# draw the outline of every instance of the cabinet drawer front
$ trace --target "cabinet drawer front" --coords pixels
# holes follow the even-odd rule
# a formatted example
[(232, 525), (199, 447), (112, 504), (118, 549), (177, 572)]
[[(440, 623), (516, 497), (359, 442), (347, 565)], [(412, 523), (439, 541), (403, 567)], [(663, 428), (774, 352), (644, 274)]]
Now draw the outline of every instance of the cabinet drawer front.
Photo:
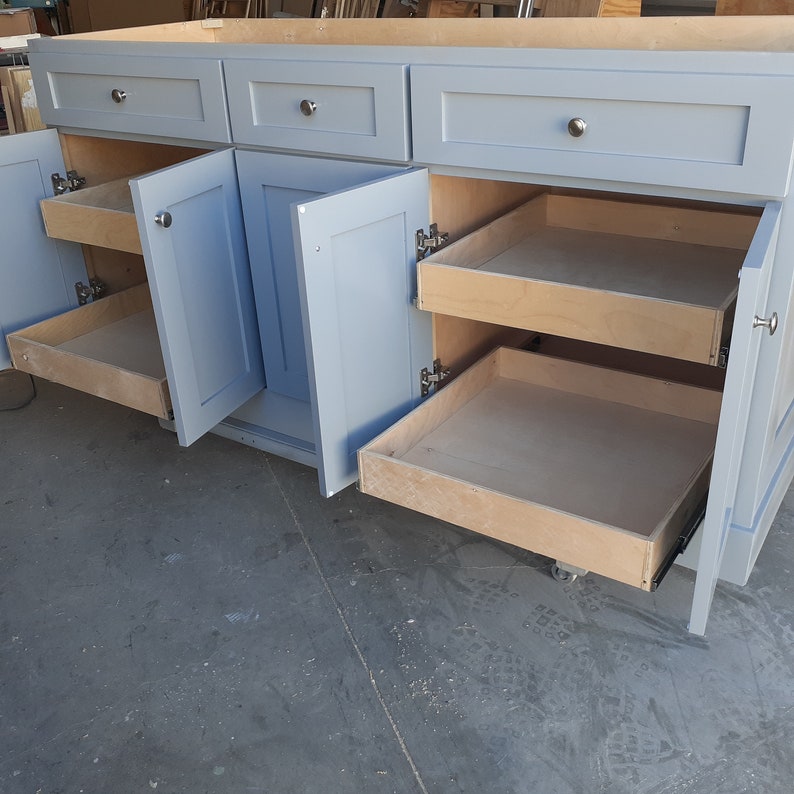
[(52, 125), (175, 137), (187, 139), (226, 142), (230, 140), (221, 65), (220, 60), (184, 59), (162, 57), (150, 58), (43, 54), (32, 58), (32, 68), (41, 115), (45, 122)]
[(228, 60), (224, 64), (234, 142), (287, 149), (405, 161), (410, 157), (407, 105), (407, 68), (398, 64), (306, 62), (246, 60)]
[(413, 115), (414, 155), (417, 161), (544, 175), (723, 190), (780, 196), (786, 193), (790, 173), (778, 165), (791, 159), (794, 112), (775, 103), (776, 91), (765, 90), (759, 83), (790, 78), (717, 75), (497, 68), (487, 69), (458, 66), (418, 66), (411, 69), (412, 106), (423, 110)]

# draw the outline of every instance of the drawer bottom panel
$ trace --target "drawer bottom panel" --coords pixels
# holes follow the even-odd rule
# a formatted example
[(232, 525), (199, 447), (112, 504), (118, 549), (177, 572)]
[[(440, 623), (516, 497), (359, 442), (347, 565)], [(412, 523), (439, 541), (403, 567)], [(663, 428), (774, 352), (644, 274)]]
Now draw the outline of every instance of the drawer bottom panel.
[(10, 334), (7, 339), (15, 368), (35, 375), (164, 419), (171, 419), (171, 401), (148, 286), (143, 284)]
[(362, 491), (550, 557), (646, 589), (707, 490), (720, 402), (719, 392), (500, 347), (358, 453)]

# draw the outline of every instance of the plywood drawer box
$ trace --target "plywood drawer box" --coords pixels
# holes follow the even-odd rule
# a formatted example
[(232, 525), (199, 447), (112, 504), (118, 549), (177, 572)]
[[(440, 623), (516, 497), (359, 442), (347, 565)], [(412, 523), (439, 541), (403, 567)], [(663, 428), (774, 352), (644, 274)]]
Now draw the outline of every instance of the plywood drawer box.
[(7, 340), (15, 368), (165, 419), (171, 418), (171, 403), (158, 333), (147, 284), (142, 284), (8, 335)]
[(738, 289), (738, 275), (758, 221), (756, 216), (545, 194), (421, 261), (418, 266), (419, 307), (428, 311), (495, 323), (708, 364), (717, 364), (720, 348), (730, 333), (731, 317)]
[(83, 188), (77, 191), (42, 200), (41, 209), (48, 236), (56, 238), (138, 254), (142, 254), (142, 247), (129, 184), (129, 178), (125, 177), (100, 185)]
[(360, 488), (367, 493), (643, 589), (652, 589), (653, 578), (707, 491), (721, 397), (719, 392), (500, 347), (359, 451)]

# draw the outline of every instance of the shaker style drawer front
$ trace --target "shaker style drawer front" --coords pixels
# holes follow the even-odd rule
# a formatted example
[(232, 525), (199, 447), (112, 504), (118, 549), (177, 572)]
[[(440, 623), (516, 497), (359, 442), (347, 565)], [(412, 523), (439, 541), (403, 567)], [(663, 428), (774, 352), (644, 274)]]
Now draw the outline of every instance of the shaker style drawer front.
[(360, 489), (366, 493), (646, 590), (651, 590), (682, 530), (700, 510), (707, 491), (721, 398), (720, 392), (500, 347), (359, 451)]
[(407, 161), (410, 156), (407, 97), (407, 67), (397, 64), (268, 61), (243, 59), (224, 61), (233, 137), (234, 142), (269, 147), (400, 161)]
[(221, 64), (219, 60), (158, 57), (121, 57), (82, 55), (58, 55), (40, 54), (34, 59), (32, 67), (41, 115), (45, 122), (52, 125), (164, 136), (207, 141), (228, 142), (230, 138)]
[(771, 99), (778, 93), (762, 90), (761, 82), (791, 78), (720, 75), (436, 66), (417, 66), (411, 68), (412, 106), (423, 112), (413, 114), (414, 157), (419, 162), (555, 176), (722, 190), (780, 196), (786, 193), (790, 173), (778, 165), (790, 161), (794, 128), (794, 112)]
[(418, 267), (418, 305), (424, 310), (706, 364), (719, 364), (720, 351), (729, 336), (739, 281), (738, 276), (759, 221), (756, 215), (547, 194), (539, 197), (419, 262)]

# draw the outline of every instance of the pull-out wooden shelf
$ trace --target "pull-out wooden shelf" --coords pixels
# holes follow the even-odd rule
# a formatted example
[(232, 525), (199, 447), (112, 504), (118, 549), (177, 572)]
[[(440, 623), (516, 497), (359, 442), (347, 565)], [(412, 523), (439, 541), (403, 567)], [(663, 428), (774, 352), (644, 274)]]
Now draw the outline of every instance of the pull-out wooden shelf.
[(125, 177), (92, 187), (86, 187), (70, 193), (42, 200), (41, 208), (48, 236), (55, 238), (133, 253), (142, 254), (142, 248), (129, 185), (129, 178)]
[(165, 419), (171, 418), (171, 404), (165, 370), (148, 287), (144, 284), (84, 306), (8, 335), (7, 340), (15, 368)]
[(478, 320), (713, 365), (730, 331), (738, 283), (738, 275), (759, 219), (750, 215), (545, 194), (421, 261), (418, 267), (420, 308), (433, 312)]
[(359, 452), (360, 487), (364, 492), (646, 590), (707, 490), (721, 398), (720, 392), (500, 347), (369, 444)]

